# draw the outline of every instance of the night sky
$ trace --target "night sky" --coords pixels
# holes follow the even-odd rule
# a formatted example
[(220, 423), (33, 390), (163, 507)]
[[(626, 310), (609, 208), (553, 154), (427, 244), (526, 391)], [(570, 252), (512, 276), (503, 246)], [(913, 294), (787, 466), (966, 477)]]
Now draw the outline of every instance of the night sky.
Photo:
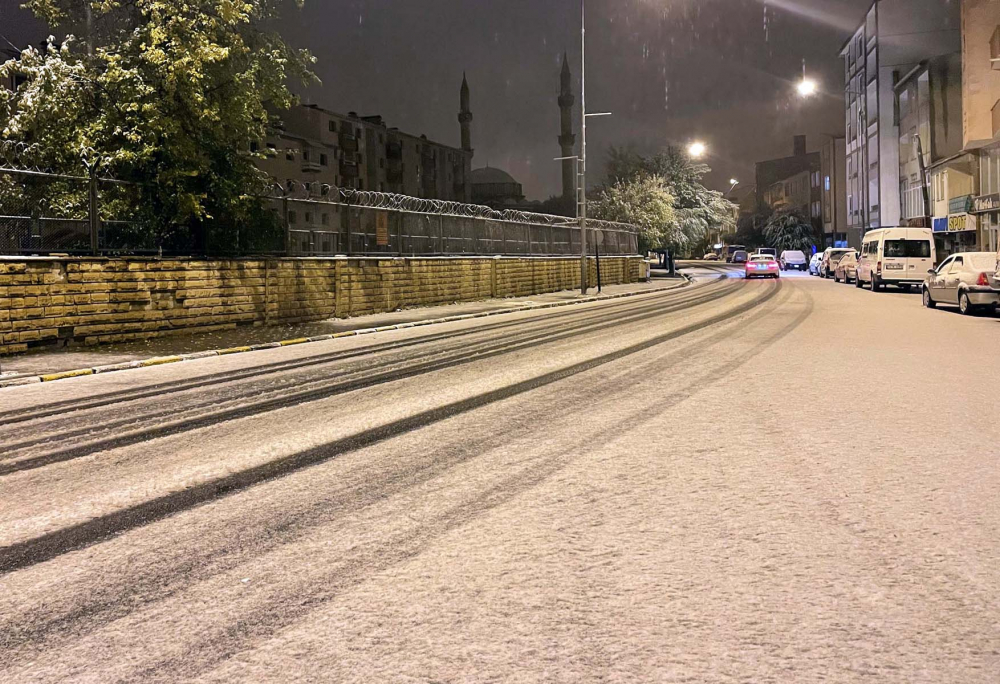
[[(700, 138), (710, 146), (711, 186), (725, 191), (731, 176), (751, 185), (754, 161), (791, 154), (793, 134), (808, 133), (811, 150), (822, 144), (821, 132), (842, 134), (844, 127), (842, 97), (843, 67), (837, 53), (872, 2), (868, 0), (588, 0), (588, 104), (590, 111), (613, 111), (614, 117), (590, 120), (591, 184), (602, 171), (602, 153), (610, 145), (635, 144), (641, 151)], [(458, 107), (461, 78), (466, 70), (472, 90), (474, 165), (503, 167), (523, 183), (528, 198), (543, 199), (560, 191), (558, 156), (559, 112), (557, 102), (561, 53), (569, 51), (575, 78), (579, 80), (579, 0), (308, 0), (300, 12), (291, 1), (282, 29), (290, 43), (313, 50), (323, 86), (303, 93), (303, 99), (343, 113), (382, 114), (389, 125), (453, 145), (459, 145)], [(19, 46), (46, 34), (13, 0), (0, 0), (0, 33)], [(792, 84), (801, 77), (802, 60), (828, 93), (805, 103), (796, 98)]]

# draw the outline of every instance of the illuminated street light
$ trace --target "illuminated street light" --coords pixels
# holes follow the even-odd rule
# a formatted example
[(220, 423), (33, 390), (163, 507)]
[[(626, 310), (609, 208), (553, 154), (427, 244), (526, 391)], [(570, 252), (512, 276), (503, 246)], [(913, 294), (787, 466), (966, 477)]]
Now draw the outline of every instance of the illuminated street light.
[(805, 97), (809, 97), (813, 95), (818, 91), (818, 87), (816, 81), (808, 78), (803, 78), (803, 80), (798, 84), (797, 89), (800, 96)]
[(689, 145), (688, 150), (688, 154), (693, 158), (698, 159), (702, 157), (706, 154), (707, 148), (705, 144), (701, 142), (694, 142)]
[(739, 181), (736, 179), (730, 179), (731, 186), (727, 194), (731, 194), (737, 185), (739, 185)]

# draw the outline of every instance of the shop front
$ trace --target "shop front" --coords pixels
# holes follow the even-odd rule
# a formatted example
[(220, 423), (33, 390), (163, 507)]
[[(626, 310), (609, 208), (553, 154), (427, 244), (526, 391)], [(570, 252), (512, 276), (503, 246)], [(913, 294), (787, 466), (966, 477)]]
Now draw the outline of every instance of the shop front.
[(1000, 193), (994, 193), (975, 198), (973, 204), (973, 214), (977, 218), (980, 236), (981, 251), (997, 252), (1000, 245)]

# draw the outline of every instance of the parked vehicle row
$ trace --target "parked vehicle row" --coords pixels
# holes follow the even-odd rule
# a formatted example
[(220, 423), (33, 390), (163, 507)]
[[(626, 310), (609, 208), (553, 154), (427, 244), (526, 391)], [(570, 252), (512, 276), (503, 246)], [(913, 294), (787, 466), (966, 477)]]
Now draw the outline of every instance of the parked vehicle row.
[(936, 268), (936, 249), (932, 231), (924, 228), (889, 228), (871, 231), (865, 235), (860, 253), (852, 249), (828, 249), (814, 256), (809, 265), (810, 273), (824, 277), (831, 277), (837, 282), (854, 283), (857, 288), (867, 287), (876, 293), (891, 285), (905, 291), (919, 286), (924, 307), (934, 308), (940, 305), (956, 306), (963, 315), (970, 315), (980, 311), (995, 314), (1000, 306), (1000, 266), (997, 254), (986, 252), (967, 252), (950, 255)]

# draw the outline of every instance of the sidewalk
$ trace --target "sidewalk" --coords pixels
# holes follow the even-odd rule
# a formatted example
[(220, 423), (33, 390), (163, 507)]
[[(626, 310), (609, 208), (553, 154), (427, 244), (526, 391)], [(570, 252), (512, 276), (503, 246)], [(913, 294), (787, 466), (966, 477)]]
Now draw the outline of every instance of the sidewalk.
[[(10, 357), (0, 357), (0, 384), (22, 377), (58, 374), (80, 369), (129, 364), (151, 359), (196, 354), (213, 350), (243, 350), (248, 347), (273, 344), (286, 340), (300, 340), (349, 332), (425, 322), (446, 318), (512, 310), (521, 310), (539, 306), (589, 301), (599, 297), (594, 288), (586, 298), (574, 290), (525, 297), (468, 302), (442, 306), (411, 309), (347, 319), (332, 319), (311, 323), (288, 325), (239, 327), (232, 330), (161, 337), (143, 341), (95, 346), (49, 347)], [(687, 280), (655, 278), (649, 282), (604, 287), (601, 297), (612, 298), (686, 286)]]

